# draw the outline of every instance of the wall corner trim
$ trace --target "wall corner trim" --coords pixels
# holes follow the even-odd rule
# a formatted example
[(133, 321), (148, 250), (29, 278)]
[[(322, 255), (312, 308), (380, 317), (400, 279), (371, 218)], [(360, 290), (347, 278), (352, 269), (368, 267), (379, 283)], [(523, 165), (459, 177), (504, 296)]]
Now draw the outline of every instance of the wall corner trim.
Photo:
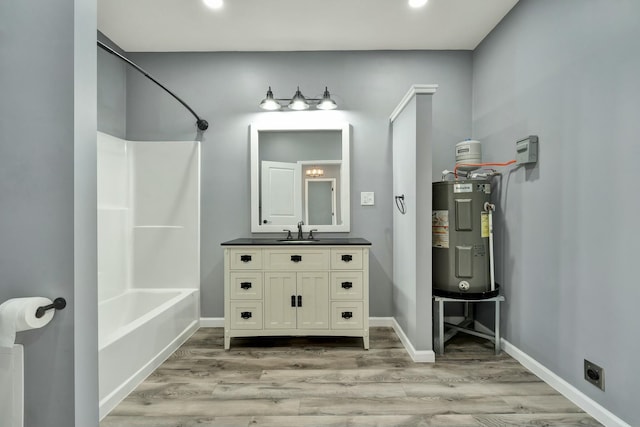
[(505, 352), (515, 359), (557, 391), (598, 421), (603, 424), (609, 427), (631, 427), (631, 426), (569, 383), (524, 352), (513, 345), (504, 339), (501, 339), (501, 345)]
[(390, 124), (394, 121), (406, 106), (413, 97), (418, 94), (434, 94), (438, 88), (438, 84), (416, 84), (411, 86), (396, 108), (395, 108), (390, 116)]

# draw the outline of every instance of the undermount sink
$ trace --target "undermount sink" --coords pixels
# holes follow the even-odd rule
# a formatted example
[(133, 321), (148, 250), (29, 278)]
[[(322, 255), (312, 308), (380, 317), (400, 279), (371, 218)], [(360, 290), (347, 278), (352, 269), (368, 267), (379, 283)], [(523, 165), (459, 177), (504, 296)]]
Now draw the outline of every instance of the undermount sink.
[(281, 243), (290, 244), (301, 244), (318, 242), (320, 240), (318, 239), (306, 239), (302, 240), (290, 239), (278, 239), (277, 241)]

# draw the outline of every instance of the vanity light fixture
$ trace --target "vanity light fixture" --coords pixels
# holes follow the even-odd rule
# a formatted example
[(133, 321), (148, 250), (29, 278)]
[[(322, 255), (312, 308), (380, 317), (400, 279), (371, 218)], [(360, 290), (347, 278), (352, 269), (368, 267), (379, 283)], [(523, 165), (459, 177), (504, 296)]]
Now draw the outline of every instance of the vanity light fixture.
[(270, 111), (280, 110), (285, 104), (289, 109), (299, 111), (309, 109), (312, 105), (321, 110), (329, 110), (336, 109), (337, 105), (331, 97), (327, 87), (325, 89), (322, 98), (305, 98), (298, 86), (293, 98), (275, 98), (271, 89), (271, 87), (269, 87), (265, 97), (259, 104), (260, 108)]
[(318, 167), (314, 167), (309, 169), (308, 168), (305, 172), (305, 175), (308, 177), (314, 178), (316, 177), (320, 177), (324, 175), (324, 170)]

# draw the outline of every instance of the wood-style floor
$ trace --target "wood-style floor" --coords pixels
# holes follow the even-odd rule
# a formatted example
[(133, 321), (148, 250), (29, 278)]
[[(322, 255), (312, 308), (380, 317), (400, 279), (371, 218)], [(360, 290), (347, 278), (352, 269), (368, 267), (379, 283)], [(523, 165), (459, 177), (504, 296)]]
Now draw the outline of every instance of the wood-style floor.
[(324, 427), (457, 426), (596, 426), (600, 424), (504, 353), (495, 357), (491, 342), (460, 334), (447, 344), (444, 356), (437, 358), (434, 364), (412, 362), (392, 328), (371, 328), (371, 350), (363, 351), (361, 338), (233, 338), (230, 352), (223, 349), (223, 330), (219, 328), (202, 328), (100, 423), (101, 427), (233, 427), (239, 426), (282, 427)]

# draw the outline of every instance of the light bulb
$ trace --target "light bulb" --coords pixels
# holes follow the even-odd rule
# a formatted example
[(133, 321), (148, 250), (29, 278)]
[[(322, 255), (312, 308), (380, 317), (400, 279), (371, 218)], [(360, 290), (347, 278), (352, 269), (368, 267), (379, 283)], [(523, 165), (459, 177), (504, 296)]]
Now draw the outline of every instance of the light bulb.
[(223, 1), (224, 0), (203, 0), (204, 4), (208, 7), (212, 9), (218, 9), (222, 8), (224, 4)]
[(324, 110), (332, 110), (337, 108), (337, 104), (331, 99), (330, 94), (327, 87), (325, 87), (325, 89), (322, 100), (320, 101), (316, 107), (317, 109)]
[(427, 0), (409, 0), (409, 5), (414, 8), (418, 8), (424, 6), (429, 1)]
[(271, 87), (269, 87), (265, 99), (263, 99), (259, 105), (262, 109), (270, 111), (280, 110), (281, 106), (274, 98), (273, 93), (271, 89)]
[(306, 100), (305, 98), (300, 91), (298, 86), (295, 94), (294, 95), (288, 106), (290, 109), (299, 111), (301, 110), (305, 110), (309, 109), (309, 105)]

